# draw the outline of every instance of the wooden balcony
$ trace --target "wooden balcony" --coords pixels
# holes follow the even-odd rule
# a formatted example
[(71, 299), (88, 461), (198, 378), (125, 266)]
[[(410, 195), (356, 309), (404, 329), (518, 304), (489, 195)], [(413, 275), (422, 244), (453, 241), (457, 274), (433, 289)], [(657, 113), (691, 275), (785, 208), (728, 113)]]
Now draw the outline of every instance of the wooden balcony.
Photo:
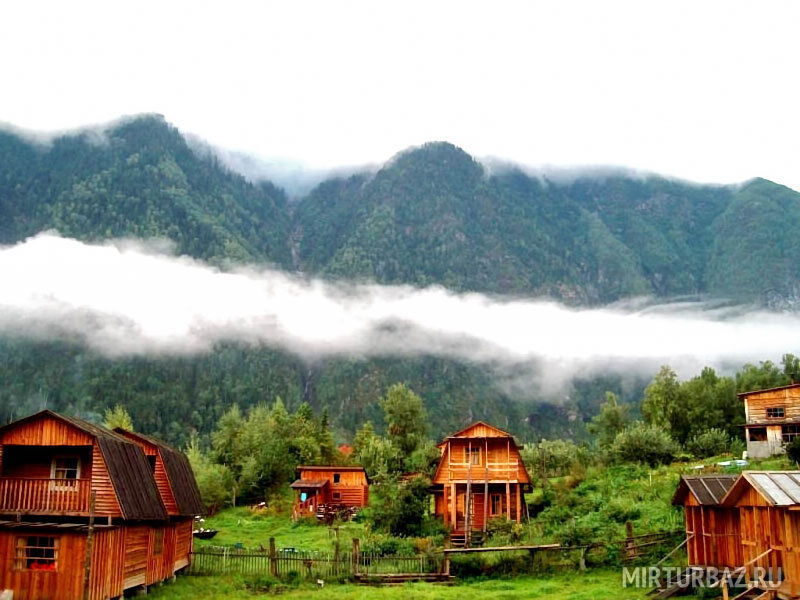
[(516, 482), (518, 476), (519, 464), (516, 460), (508, 462), (489, 462), (488, 465), (481, 464), (451, 463), (448, 466), (449, 481), (463, 481), (482, 482), (486, 481), (493, 482)]
[(55, 479), (0, 477), (0, 512), (64, 515), (89, 515), (91, 481), (88, 479)]

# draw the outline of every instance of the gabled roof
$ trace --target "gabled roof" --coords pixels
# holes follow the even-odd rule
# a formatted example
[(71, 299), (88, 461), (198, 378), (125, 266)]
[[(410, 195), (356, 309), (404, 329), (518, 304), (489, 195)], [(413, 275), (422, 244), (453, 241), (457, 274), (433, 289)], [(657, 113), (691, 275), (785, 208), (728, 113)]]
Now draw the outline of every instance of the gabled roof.
[(1, 433), (32, 421), (44, 418), (51, 418), (65, 423), (87, 434), (95, 439), (103, 457), (124, 518), (130, 520), (167, 520), (167, 513), (157, 489), (155, 481), (144, 453), (139, 445), (105, 428), (74, 417), (68, 417), (49, 410), (44, 410), (1, 427)]
[[(462, 429), (446, 437), (445, 439), (477, 437), (508, 437), (513, 439), (513, 436), (509, 433), (498, 428), (483, 421), (477, 421)], [(485, 427), (491, 435), (471, 436), (466, 434), (480, 426)]]
[(181, 452), (157, 439), (135, 432), (128, 431), (121, 428), (115, 428), (115, 432), (132, 439), (138, 439), (157, 448), (162, 460), (177, 507), (179, 516), (195, 516), (203, 513), (203, 505), (194, 474), (186, 456)]
[(672, 500), (672, 505), (683, 505), (689, 493), (693, 495), (700, 505), (719, 505), (728, 491), (733, 485), (738, 476), (734, 474), (716, 475), (690, 476), (681, 476), (678, 486)]
[(773, 506), (792, 506), (800, 504), (800, 471), (743, 471), (740, 476), (725, 496), (722, 502), (723, 506), (733, 506), (744, 491), (750, 486), (769, 504)]
[(787, 385), (764, 389), (758, 390), (752, 390), (736, 394), (740, 399), (744, 397), (761, 393), (771, 392), (789, 389), (796, 388), (800, 387), (800, 383), (793, 383)]

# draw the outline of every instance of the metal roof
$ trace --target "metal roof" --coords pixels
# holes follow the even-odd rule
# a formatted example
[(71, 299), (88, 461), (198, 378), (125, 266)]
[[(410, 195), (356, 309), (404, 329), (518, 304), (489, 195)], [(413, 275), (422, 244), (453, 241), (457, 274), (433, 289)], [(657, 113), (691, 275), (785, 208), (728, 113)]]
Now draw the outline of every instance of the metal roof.
[(681, 476), (678, 487), (672, 501), (673, 504), (683, 504), (688, 493), (691, 492), (701, 505), (719, 505), (724, 497), (737, 479), (739, 475), (731, 474), (715, 474), (713, 475), (691, 476)]
[(800, 504), (800, 471), (744, 471), (742, 475), (767, 501), (776, 506), (788, 506)]
[(764, 389), (754, 390), (738, 393), (737, 395), (740, 399), (745, 396), (753, 395), (766, 392), (771, 392), (789, 389), (793, 388), (800, 387), (800, 383), (792, 383), (787, 385)]

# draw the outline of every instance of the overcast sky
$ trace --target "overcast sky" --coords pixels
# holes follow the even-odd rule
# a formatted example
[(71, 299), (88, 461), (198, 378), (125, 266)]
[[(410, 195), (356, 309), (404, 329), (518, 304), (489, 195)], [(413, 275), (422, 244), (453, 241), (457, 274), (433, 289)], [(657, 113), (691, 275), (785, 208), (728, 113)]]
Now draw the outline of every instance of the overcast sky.
[(227, 149), (303, 161), (312, 168), (381, 162), (403, 148), (432, 140), (449, 140), (476, 156), (496, 156), (529, 165), (619, 165), (707, 182), (733, 182), (760, 175), (800, 189), (800, 78), (800, 2), (559, 1), (545, 2), (341, 2), (177, 2), (38, 2), (29, 0), (0, 7), (0, 121), (35, 130), (61, 129), (107, 121), (128, 113), (157, 112), (182, 129)]

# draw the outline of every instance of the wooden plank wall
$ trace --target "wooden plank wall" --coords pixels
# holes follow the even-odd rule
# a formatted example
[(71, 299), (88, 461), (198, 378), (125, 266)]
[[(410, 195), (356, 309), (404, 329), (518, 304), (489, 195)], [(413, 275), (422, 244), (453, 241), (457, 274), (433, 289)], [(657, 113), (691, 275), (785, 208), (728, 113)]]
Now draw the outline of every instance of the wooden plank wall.
[[(85, 547), (85, 534), (65, 532), (54, 534), (41, 531), (31, 532), (22, 531), (0, 530), (0, 589), (13, 589), (15, 600), (76, 600), (82, 597)], [(53, 535), (59, 538), (59, 545), (57, 571), (53, 572), (26, 570), (14, 570), (15, 539), (22, 535)]]
[[(146, 585), (150, 585), (162, 581), (173, 575), (174, 571), (176, 544), (176, 533), (175, 526), (171, 524), (166, 526), (149, 528), (148, 541)], [(160, 534), (162, 537), (160, 550), (157, 546), (156, 538)]]
[(178, 514), (178, 508), (161, 456), (159, 452), (156, 456), (156, 461), (154, 475), (157, 487), (168, 514), (172, 516)]
[(0, 435), (0, 444), (17, 445), (65, 446), (92, 446), (93, 438), (84, 432), (64, 422), (51, 418), (41, 418), (36, 420), (20, 424), (7, 430)]
[(102, 453), (96, 444), (93, 448), (92, 461), (93, 465), (92, 474), (92, 490), (96, 492), (95, 514), (99, 516), (119, 517), (123, 515), (109, 474)]
[[(745, 403), (747, 414), (747, 422), (754, 422), (752, 421), (764, 422), (769, 421), (766, 414), (766, 407), (785, 407), (785, 415), (784, 419), (800, 419), (800, 388), (791, 388), (789, 389), (758, 392), (745, 396)], [(775, 419), (779, 421), (782, 419)]]
[(190, 561), (191, 553), (193, 549), (193, 519), (185, 519), (176, 523), (176, 547), (174, 555), (174, 561), (173, 572), (177, 571), (185, 566), (189, 565)]
[(123, 576), (125, 549), (125, 531), (121, 528), (99, 530), (95, 532), (92, 547), (92, 561), (90, 573), (90, 599), (95, 600), (104, 600), (108, 598), (114, 598), (123, 594)]
[(142, 525), (136, 526), (130, 526), (125, 528), (125, 556), (123, 574), (123, 588), (126, 589), (147, 583), (148, 552), (150, 544), (150, 527)]

